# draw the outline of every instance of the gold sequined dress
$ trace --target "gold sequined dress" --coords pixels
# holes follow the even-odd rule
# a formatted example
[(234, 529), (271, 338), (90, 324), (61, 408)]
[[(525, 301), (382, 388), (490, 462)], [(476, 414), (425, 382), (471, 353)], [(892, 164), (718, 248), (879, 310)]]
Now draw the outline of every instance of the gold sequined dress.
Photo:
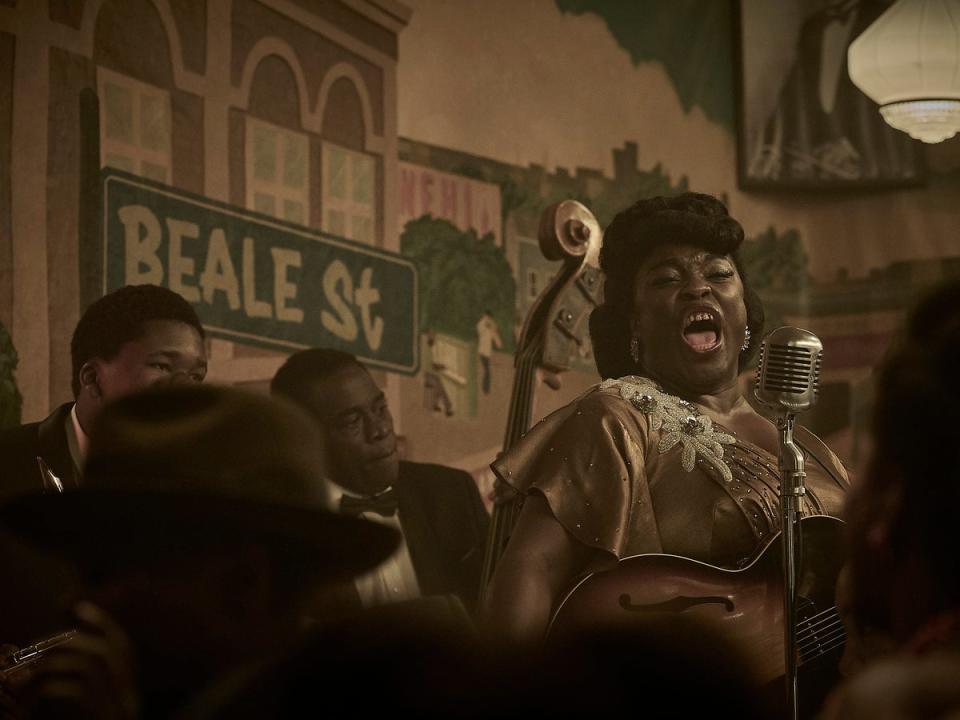
[[(581, 543), (608, 552), (616, 559), (642, 553), (671, 553), (726, 567), (735, 567), (754, 554), (759, 545), (780, 527), (778, 493), (778, 458), (764, 449), (740, 439), (699, 412), (695, 406), (663, 392), (649, 379), (633, 376), (605, 382), (541, 421), (528, 432), (522, 442), (495, 462), (491, 468), (502, 479), (524, 493), (542, 493), (558, 521)], [(835, 455), (811, 433), (798, 426), (795, 436), (805, 453), (807, 494), (801, 506), (802, 515), (839, 515), (848, 482), (847, 473)]]

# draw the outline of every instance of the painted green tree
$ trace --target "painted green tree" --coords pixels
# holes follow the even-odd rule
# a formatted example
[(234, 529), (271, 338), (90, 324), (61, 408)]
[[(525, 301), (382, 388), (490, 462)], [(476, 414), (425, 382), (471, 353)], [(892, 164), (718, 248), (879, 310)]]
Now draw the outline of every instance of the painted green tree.
[(794, 294), (804, 291), (810, 282), (807, 254), (799, 231), (792, 229), (780, 233), (771, 225), (758, 235), (745, 241), (741, 246), (740, 253), (745, 272), (751, 285), (764, 302), (766, 332), (785, 324), (775, 296), (784, 292)]
[(800, 290), (806, 287), (809, 281), (808, 272), (808, 258), (799, 231), (790, 229), (781, 234), (771, 226), (757, 236), (746, 241), (741, 247), (741, 256), (750, 280), (756, 290)]
[(14, 374), (18, 361), (18, 356), (9, 333), (0, 322), (0, 429), (19, 425), (21, 421), (22, 397), (16, 384)]
[(401, 253), (416, 263), (419, 279), (419, 324), (422, 330), (431, 329), (467, 341), (476, 341), (476, 325), (483, 312), (489, 310), (497, 323), (504, 344), (503, 351), (512, 351), (516, 287), (512, 272), (503, 250), (495, 245), (492, 232), (479, 238), (475, 230), (462, 231), (448, 221), (425, 216), (407, 223), (401, 236)]
[(594, 213), (602, 227), (606, 227), (613, 219), (616, 214), (640, 199), (658, 196), (673, 196), (690, 190), (687, 176), (683, 175), (674, 183), (669, 173), (665, 171), (661, 163), (657, 163), (651, 170), (639, 170), (631, 177), (618, 182), (605, 183), (603, 191), (583, 201)]
[(490, 167), (481, 163), (464, 162), (452, 169), (453, 173), (481, 181), (496, 184), (500, 188), (501, 208), (501, 233), (505, 238), (507, 220), (512, 213), (529, 202), (531, 193), (517, 182), (508, 171), (500, 167)]
[(628, 52), (634, 65), (652, 61), (661, 63), (671, 78), (684, 109), (689, 112), (694, 106), (699, 106), (707, 117), (732, 131), (734, 127), (733, 80), (733, 3), (715, 0), (554, 0), (560, 12), (577, 15), (592, 14), (603, 19), (616, 42)]
[(602, 228), (606, 227), (618, 212), (628, 207), (641, 198), (675, 195), (689, 190), (689, 182), (687, 176), (683, 175), (674, 183), (669, 173), (663, 170), (662, 164), (658, 163), (649, 170), (638, 170), (630, 177), (614, 181), (604, 182), (601, 187), (591, 195), (582, 189), (576, 190), (562, 186), (554, 188), (551, 193), (541, 196), (532, 194), (516, 195), (519, 200), (517, 210), (537, 219), (549, 205), (568, 199), (577, 200), (589, 208), (597, 218)]
[(515, 212), (523, 213), (538, 219), (545, 208), (560, 201), (570, 199), (577, 200), (591, 209), (602, 226), (606, 226), (617, 213), (640, 198), (661, 195), (675, 195), (689, 190), (688, 178), (684, 175), (675, 183), (659, 162), (650, 170), (636, 170), (631, 177), (601, 183), (603, 188), (591, 195), (582, 188), (576, 188), (573, 183), (556, 185), (546, 194), (542, 195), (525, 186), (502, 167), (490, 167), (480, 162), (474, 163), (463, 162), (452, 169), (455, 174), (498, 185), (500, 189), (503, 232), (505, 237), (507, 219)]

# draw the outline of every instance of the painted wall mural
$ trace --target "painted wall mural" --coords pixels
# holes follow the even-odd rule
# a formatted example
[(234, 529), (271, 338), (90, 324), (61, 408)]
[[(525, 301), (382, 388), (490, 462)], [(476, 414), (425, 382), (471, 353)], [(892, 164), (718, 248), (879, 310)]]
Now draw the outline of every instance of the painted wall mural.
[(614, 0), (555, 0), (557, 8), (562, 12), (574, 15), (592, 14), (602, 19), (617, 44), (627, 52), (635, 66), (649, 61), (661, 64), (671, 79), (685, 112), (696, 106), (711, 120), (733, 131), (734, 125), (732, 54), (728, 36), (731, 29), (731, 15), (725, 3), (696, 0), (675, 0), (670, 3), (657, 0), (636, 0), (629, 2)]
[[(734, 3), (709, 0), (405, 0), (395, 17), (362, 0), (340, 5), (248, 0), (168, 3), (148, 0), (54, 2), (42, 13), (32, 3), (0, 4), (0, 317), (17, 352), (0, 345), (0, 388), (12, 372), (23, 398), (23, 419), (37, 420), (70, 395), (69, 337), (94, 282), (84, 254), (79, 162), (85, 151), (77, 97), (86, 88), (101, 95), (99, 163), (125, 169), (203, 198), (404, 255), (419, 268), (418, 369), (410, 376), (378, 370), (411, 459), (458, 465), (484, 480), (484, 468), (500, 449), (510, 396), (516, 335), (534, 300), (557, 270), (537, 249), (538, 220), (545, 206), (570, 197), (587, 204), (603, 223), (638, 197), (697, 190), (721, 196), (746, 229), (745, 263), (772, 322), (804, 325), (823, 337), (826, 349), (823, 401), (810, 420), (847, 459), (857, 459), (858, 433), (868, 405), (871, 369), (915, 296), (940, 278), (960, 273), (960, 138), (921, 150), (928, 175), (918, 187), (850, 192), (745, 190), (738, 182)], [(263, 390), (286, 354), (247, 343), (213, 340), (210, 379)], [(554, 390), (540, 383), (535, 414), (546, 414), (597, 380), (589, 356)], [(744, 113), (766, 119), (782, 87), (765, 76)], [(776, 5), (792, 17), (826, 2), (786, 0)]]
[[(427, 341), (426, 352), (420, 356), (426, 396), (425, 406), (434, 410), (444, 410), (446, 415), (474, 415), (478, 381), (471, 367), (475, 353), (481, 362), (482, 374), (479, 385), (483, 394), (489, 394), (491, 381), (489, 363), (493, 345), (506, 352), (512, 351), (515, 287), (514, 277), (502, 248), (497, 246), (492, 231), (480, 237), (474, 229), (461, 230), (449, 221), (425, 216), (406, 223), (401, 238), (401, 252), (415, 262), (419, 275), (419, 325)], [(502, 342), (499, 328), (503, 328), (509, 343)]]
[[(0, 8), (0, 53), (13, 62), (0, 62), (0, 99), (12, 122), (0, 121), (0, 175), (11, 180), (0, 184), (0, 249), (0, 316), (9, 327), (21, 358), (17, 374), (26, 420), (38, 420), (71, 395), (69, 338), (83, 308), (103, 290), (96, 263), (88, 262), (102, 242), (90, 219), (98, 215), (97, 171), (81, 173), (81, 162), (127, 171), (212, 202), (317, 230), (364, 245), (395, 251), (398, 247), (396, 93), (397, 36), (406, 24), (406, 15), (386, 16), (371, 6), (347, 13), (301, 10), (291, 4), (243, 0), (169, 3), (150, 0), (76, 0), (69, 2), (3, 4)], [(209, 377), (212, 381), (249, 384), (262, 389), (287, 354), (243, 341), (211, 340)], [(82, 113), (80, 97), (95, 93), (100, 107)], [(411, 329), (409, 366), (414, 366), (417, 342)], [(308, 301), (319, 288), (310, 287), (301, 298)]]
[(401, 162), (399, 166), (399, 221), (402, 227), (410, 221), (426, 215), (447, 220), (461, 230), (473, 229), (481, 238), (491, 233), (494, 245), (500, 247), (502, 243), (501, 189), (497, 184), (476, 179), (479, 175), (468, 166), (458, 168), (459, 173), (441, 172), (432, 168)]
[[(400, 106), (401, 160), (499, 184), (503, 191), (504, 247), (516, 279), (518, 324), (555, 267), (541, 258), (535, 245), (537, 217), (544, 207), (562, 197), (574, 197), (592, 209), (603, 224), (635, 198), (692, 189), (721, 196), (744, 226), (747, 238), (742, 250), (746, 270), (765, 303), (769, 327), (795, 323), (819, 333), (827, 347), (821, 404), (807, 419), (853, 465), (858, 459), (859, 436), (870, 394), (870, 372), (911, 302), (933, 281), (957, 273), (952, 257), (960, 254), (955, 215), (948, 198), (960, 189), (960, 147), (956, 141), (921, 150), (906, 138), (894, 138), (911, 152), (924, 152), (930, 173), (924, 189), (853, 194), (752, 192), (741, 189), (737, 175), (738, 123), (736, 109), (737, 3), (684, 1), (556, 0), (552, 8), (544, 3), (462, 2), (454, 12), (447, 3), (413, 0), (414, 16), (401, 39)], [(544, 389), (544, 411), (592, 380), (586, 367), (570, 387), (553, 394)], [(789, 1), (783, 11), (800, 19), (828, 3)], [(742, 109), (751, 117), (769, 114), (774, 106), (758, 98)], [(786, 83), (796, 44), (784, 41), (790, 49), (778, 82)], [(447, 58), (442, 71), (426, 67), (428, 53)], [(854, 16), (875, 10), (846, 2)], [(779, 84), (763, 88), (776, 99)]]

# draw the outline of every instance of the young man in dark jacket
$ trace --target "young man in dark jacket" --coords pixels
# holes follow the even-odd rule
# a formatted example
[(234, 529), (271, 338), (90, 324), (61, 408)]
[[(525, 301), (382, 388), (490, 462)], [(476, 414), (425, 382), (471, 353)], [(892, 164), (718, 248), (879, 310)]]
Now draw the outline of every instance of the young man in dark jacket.
[(73, 402), (61, 405), (43, 421), (26, 424), (0, 433), (0, 498), (43, 489), (51, 493), (79, 487), (89, 431), (96, 416), (105, 404), (130, 392), (158, 384), (202, 381), (206, 375), (207, 362), (203, 329), (195, 312), (186, 300), (171, 290), (153, 284), (121, 287), (94, 302), (80, 318), (71, 342)]

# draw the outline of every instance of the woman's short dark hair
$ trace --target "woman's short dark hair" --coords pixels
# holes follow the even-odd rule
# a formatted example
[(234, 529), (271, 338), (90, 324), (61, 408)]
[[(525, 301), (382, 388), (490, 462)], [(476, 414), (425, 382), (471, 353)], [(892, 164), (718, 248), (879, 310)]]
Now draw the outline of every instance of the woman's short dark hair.
[(616, 215), (606, 230), (600, 254), (600, 266), (604, 273), (604, 303), (593, 311), (590, 320), (590, 331), (597, 368), (602, 378), (618, 377), (644, 372), (630, 356), (631, 326), (635, 277), (640, 266), (654, 248), (667, 244), (685, 244), (701, 247), (713, 253), (730, 255), (743, 282), (748, 327), (751, 334), (750, 346), (740, 356), (740, 369), (746, 367), (759, 346), (764, 324), (764, 314), (761, 300), (749, 285), (737, 251), (744, 239), (743, 229), (738, 222), (729, 216), (726, 206), (716, 198), (702, 193), (687, 192), (676, 196), (660, 196), (640, 200)]
[(80, 388), (79, 374), (82, 366), (94, 357), (110, 360), (114, 358), (125, 344), (138, 339), (143, 335), (146, 323), (150, 321), (171, 321), (183, 323), (195, 329), (201, 338), (205, 338), (205, 333), (196, 312), (187, 300), (170, 289), (150, 284), (124, 286), (107, 294), (90, 305), (80, 318), (71, 340), (72, 388), (75, 396), (79, 394)]

